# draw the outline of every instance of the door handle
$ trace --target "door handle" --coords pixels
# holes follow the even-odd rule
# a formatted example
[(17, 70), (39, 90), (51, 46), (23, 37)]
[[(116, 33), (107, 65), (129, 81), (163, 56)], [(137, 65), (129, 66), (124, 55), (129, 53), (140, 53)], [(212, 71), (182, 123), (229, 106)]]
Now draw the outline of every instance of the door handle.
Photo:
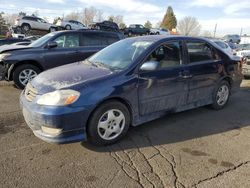
[(181, 78), (185, 79), (189, 79), (193, 77), (193, 75), (181, 75)]

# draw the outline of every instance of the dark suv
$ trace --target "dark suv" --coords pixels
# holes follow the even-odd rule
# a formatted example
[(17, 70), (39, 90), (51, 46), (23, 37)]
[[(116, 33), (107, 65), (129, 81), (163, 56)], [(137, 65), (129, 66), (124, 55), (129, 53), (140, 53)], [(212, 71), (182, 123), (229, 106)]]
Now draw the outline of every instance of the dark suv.
[(48, 69), (59, 66), (83, 60), (107, 46), (125, 37), (122, 34), (113, 32), (98, 31), (88, 30), (76, 30), (74, 31), (63, 31), (50, 33), (37, 40), (31, 44), (27, 46), (10, 46), (0, 47), (0, 80), (4, 79), (8, 81), (14, 81), (15, 85), (21, 89), (25, 87), (27, 83), (41, 72)]

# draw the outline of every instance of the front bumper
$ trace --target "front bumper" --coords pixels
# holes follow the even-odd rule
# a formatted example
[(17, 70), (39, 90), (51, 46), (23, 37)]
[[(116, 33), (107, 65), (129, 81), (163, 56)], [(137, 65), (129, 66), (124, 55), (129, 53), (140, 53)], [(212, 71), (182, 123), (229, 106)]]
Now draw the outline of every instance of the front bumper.
[[(39, 138), (47, 142), (52, 143), (59, 143), (57, 144), (82, 141), (86, 140), (86, 136), (85, 129), (87, 122), (87, 118), (88, 111), (81, 107), (61, 107), (41, 106), (33, 102), (28, 102), (25, 97), (23, 91), (20, 97), (20, 103), (23, 113), (24, 118), (27, 124), (32, 130), (35, 135)], [(55, 128), (63, 130), (59, 135), (48, 134), (42, 130), (42, 126), (50, 128)]]
[(245, 76), (250, 76), (250, 65), (246, 64), (248, 65), (244, 64), (242, 67), (242, 74)]

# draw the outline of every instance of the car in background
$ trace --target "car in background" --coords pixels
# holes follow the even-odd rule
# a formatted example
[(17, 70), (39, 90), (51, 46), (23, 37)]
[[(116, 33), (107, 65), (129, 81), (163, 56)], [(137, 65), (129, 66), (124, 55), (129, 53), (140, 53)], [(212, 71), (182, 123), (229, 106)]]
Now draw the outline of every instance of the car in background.
[(15, 22), (15, 26), (17, 27), (21, 27), (21, 28), (24, 32), (28, 32), (30, 30), (42, 30), (46, 31), (53, 32), (57, 30), (57, 26), (53, 24), (49, 23), (43, 19), (38, 17), (32, 16), (24, 16), (20, 18), (18, 18)]
[(58, 27), (68, 30), (83, 29), (87, 29), (89, 28), (85, 26), (85, 25), (78, 21), (74, 20), (63, 20), (59, 19), (56, 24)]
[(98, 30), (109, 31), (118, 32), (120, 31), (118, 26), (115, 22), (109, 21), (102, 21), (104, 22), (99, 22), (90, 24), (89, 27), (92, 29)]
[(250, 44), (241, 44), (238, 46), (238, 50), (236, 54), (236, 55), (242, 58), (242, 74), (243, 74), (245, 78), (249, 78), (250, 76)]
[(233, 55), (233, 51), (229, 45), (225, 42), (221, 40), (217, 40), (213, 39), (212, 41), (221, 48), (227, 53), (231, 55)]
[(0, 80), (4, 79), (8, 81), (12, 81), (13, 80), (16, 86), (22, 89), (26, 86), (27, 83), (35, 77), (41, 72), (51, 68), (83, 60), (97, 52), (107, 46), (124, 38), (124, 37), (121, 33), (113, 32), (98, 31), (88, 30), (72, 30), (70, 31), (62, 31), (50, 33), (33, 42), (29, 46), (11, 45), (5, 46), (0, 49)]
[(154, 28), (150, 29), (150, 34), (155, 35), (169, 35), (170, 34), (168, 30), (163, 28)]
[(223, 38), (223, 40), (227, 42), (231, 42), (234, 43), (239, 44), (241, 40), (241, 37), (239, 35), (235, 34), (236, 35), (225, 35)]
[(156, 36), (130, 37), (111, 45), (82, 62), (63, 66), (43, 72), (30, 82), (20, 96), (20, 101), (25, 121), (37, 137), (48, 142), (63, 143), (87, 140), (91, 143), (97, 145), (105, 145), (114, 143), (125, 136), (130, 126), (136, 126), (166, 115), (167, 113), (184, 111), (206, 105), (210, 105), (217, 110), (222, 109), (227, 103), (232, 92), (239, 90), (242, 79), (240, 62), (229, 55), (216, 45), (208, 40), (199, 38), (170, 36)]
[(8, 45), (21, 42), (30, 42), (28, 43), (32, 42), (28, 39), (18, 38), (7, 38), (5, 39), (0, 39), (0, 46), (4, 45)]
[(132, 36), (133, 35), (149, 35), (150, 33), (150, 29), (147, 28), (140, 24), (132, 24), (127, 28), (123, 29), (124, 35)]

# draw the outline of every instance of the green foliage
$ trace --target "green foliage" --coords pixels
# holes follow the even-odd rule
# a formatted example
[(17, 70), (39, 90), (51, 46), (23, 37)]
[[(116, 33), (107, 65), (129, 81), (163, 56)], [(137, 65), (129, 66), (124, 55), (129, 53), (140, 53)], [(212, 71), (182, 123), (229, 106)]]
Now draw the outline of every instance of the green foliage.
[(161, 24), (161, 27), (167, 29), (171, 31), (172, 29), (176, 28), (177, 24), (177, 20), (173, 10), (171, 6), (170, 5), (167, 9), (167, 11), (165, 15), (164, 16), (163, 20)]
[(151, 29), (152, 27), (152, 23), (151, 22), (147, 20), (147, 21), (144, 25), (145, 28)]

